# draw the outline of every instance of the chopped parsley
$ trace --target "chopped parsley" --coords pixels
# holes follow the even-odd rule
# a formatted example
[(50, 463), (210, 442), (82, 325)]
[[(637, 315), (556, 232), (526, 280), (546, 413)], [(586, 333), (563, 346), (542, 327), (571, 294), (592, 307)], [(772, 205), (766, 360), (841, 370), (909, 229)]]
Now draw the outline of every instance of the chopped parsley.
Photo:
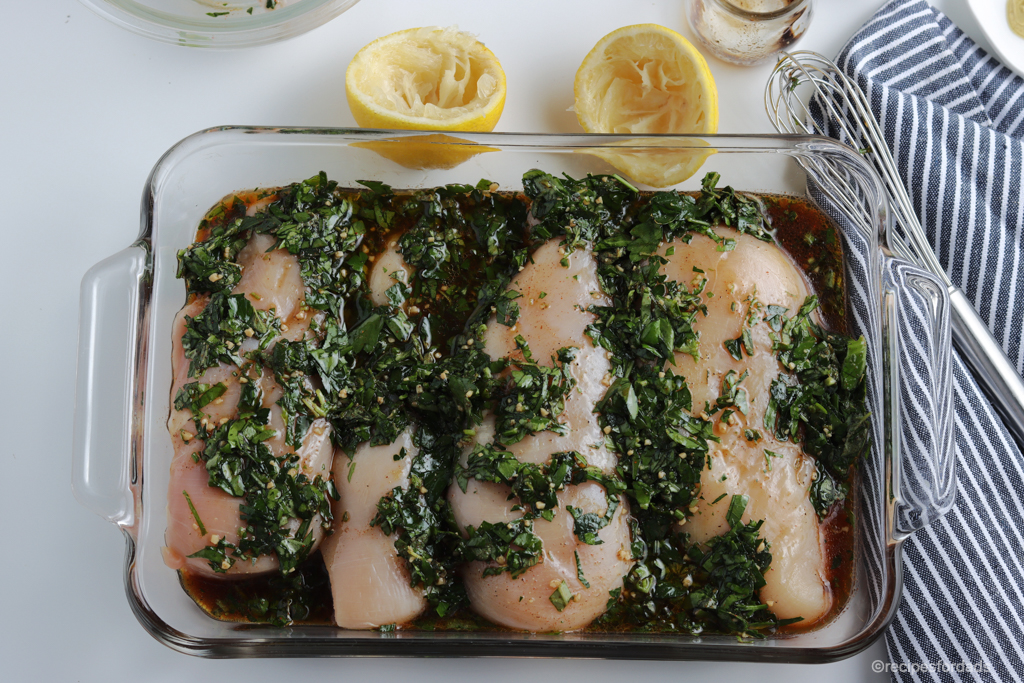
[(585, 588), (590, 588), (590, 584), (585, 577), (582, 567), (578, 551), (574, 551), (574, 556), (577, 572), (577, 578), (580, 582)]
[(551, 521), (559, 504), (557, 494), (568, 486), (590, 481), (600, 483), (606, 490), (607, 507), (604, 514), (586, 513), (571, 506), (566, 506), (574, 521), (574, 532), (581, 542), (591, 545), (598, 545), (602, 543), (596, 534), (611, 521), (619, 505), (619, 495), (625, 490), (622, 481), (615, 476), (602, 473), (598, 468), (587, 465), (586, 460), (577, 452), (554, 453), (547, 464), (541, 465), (520, 462), (514, 455), (501, 449), (500, 444), (480, 444), (475, 447), (466, 464), (455, 472), (455, 481), (465, 493), (470, 478), (508, 486), (512, 497), (518, 500), (512, 511), (525, 510), (523, 520), (528, 521), (539, 518)]
[(559, 612), (563, 611), (573, 599), (574, 597), (567, 583), (563, 579), (549, 598), (550, 601)]
[(516, 343), (524, 359), (515, 362), (510, 371), (509, 382), (495, 408), (496, 441), (507, 446), (518, 442), (527, 436), (542, 431), (551, 431), (561, 435), (567, 434), (568, 428), (557, 420), (564, 410), (566, 396), (577, 384), (570, 371), (570, 365), (578, 351), (574, 348), (559, 349), (550, 366), (541, 365), (534, 361), (528, 345), (521, 336), (516, 336)]
[(220, 363), (242, 365), (247, 358), (241, 346), (246, 339), (254, 339), (260, 349), (265, 348), (280, 333), (280, 321), (273, 313), (255, 309), (244, 294), (229, 294), (219, 291), (212, 294), (204, 309), (194, 317), (186, 316), (186, 331), (181, 340), (185, 356), (190, 360), (188, 377), (198, 377), (206, 370)]
[(201, 535), (205, 536), (207, 532), (205, 527), (187, 491), (183, 490), (182, 493), (185, 498), (191, 513)]

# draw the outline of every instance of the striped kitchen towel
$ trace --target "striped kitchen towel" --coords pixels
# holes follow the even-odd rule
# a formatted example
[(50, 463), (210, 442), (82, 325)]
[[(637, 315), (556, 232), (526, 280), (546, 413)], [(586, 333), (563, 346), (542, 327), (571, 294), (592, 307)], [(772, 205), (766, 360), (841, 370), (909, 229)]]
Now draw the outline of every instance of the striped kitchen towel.
[[(1024, 80), (990, 57), (948, 19), (923, 0), (894, 0), (886, 3), (841, 52), (835, 62), (867, 94), (931, 244), (953, 281), (964, 290), (1002, 345), (1019, 373), (1024, 374), (1024, 195), (1021, 176), (1024, 157)], [(895, 681), (1024, 681), (1024, 458), (962, 364), (953, 354), (954, 431), (959, 470), (954, 509), (904, 543), (904, 593), (898, 612), (886, 636)]]

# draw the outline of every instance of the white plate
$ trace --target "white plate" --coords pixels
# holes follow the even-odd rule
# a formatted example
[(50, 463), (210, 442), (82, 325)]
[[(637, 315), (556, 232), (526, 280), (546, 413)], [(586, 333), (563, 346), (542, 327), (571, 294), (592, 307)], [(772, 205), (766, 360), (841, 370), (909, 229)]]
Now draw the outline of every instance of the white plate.
[(989, 41), (996, 55), (1004, 65), (1013, 70), (1020, 76), (1024, 77), (1024, 38), (1014, 33), (1009, 26), (1007, 16), (1007, 0), (967, 0), (968, 5)]

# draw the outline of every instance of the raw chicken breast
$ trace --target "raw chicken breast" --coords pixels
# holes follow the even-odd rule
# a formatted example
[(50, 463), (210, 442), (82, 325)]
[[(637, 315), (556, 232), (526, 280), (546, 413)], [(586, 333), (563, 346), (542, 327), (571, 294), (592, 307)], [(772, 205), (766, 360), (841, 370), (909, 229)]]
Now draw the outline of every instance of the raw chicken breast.
[(302, 339), (309, 327), (312, 312), (304, 309), (304, 286), (301, 276), (301, 267), (297, 257), (283, 249), (267, 250), (272, 248), (276, 241), (273, 236), (256, 234), (251, 237), (247, 245), (238, 254), (237, 261), (242, 267), (242, 276), (232, 293), (244, 293), (256, 310), (275, 310), (282, 323), (281, 336), (291, 341)]
[[(336, 623), (342, 628), (359, 629), (375, 628), (385, 624), (408, 622), (418, 616), (428, 605), (421, 591), (410, 586), (410, 576), (404, 560), (395, 551), (392, 538), (370, 524), (376, 513), (378, 500), (396, 487), (408, 487), (411, 464), (418, 451), (412, 441), (412, 428), (405, 430), (393, 444), (382, 446), (359, 445), (351, 459), (339, 451), (334, 459), (334, 480), (341, 498), (332, 505), (335, 521), (333, 534), (324, 542), (322, 550), (331, 581)], [(408, 455), (397, 461), (393, 458), (404, 447)]]
[[(716, 243), (704, 235), (694, 235), (689, 245), (676, 241), (663, 247), (661, 254), (674, 245), (674, 254), (666, 257), (665, 275), (690, 286), (695, 278), (707, 277), (704, 300), (708, 316), (698, 315), (695, 327), (700, 337), (700, 361), (684, 353), (675, 354), (675, 371), (687, 377), (696, 414), (719, 396), (727, 372), (750, 373), (739, 385), (746, 390), (750, 405), (749, 415), (735, 411), (726, 425), (715, 415), (715, 434), (721, 438), (721, 444), (710, 443), (711, 466), (701, 474), (701, 496), (696, 510), (684, 527), (694, 541), (703, 542), (728, 530), (725, 517), (732, 494), (745, 494), (750, 498), (742, 521), (764, 519), (761, 535), (769, 541), (773, 558), (760, 597), (779, 618), (802, 617), (808, 626), (825, 615), (833, 602), (825, 571), (823, 542), (816, 513), (808, 496), (815, 464), (792, 442), (779, 442), (762, 426), (771, 384), (780, 371), (762, 311), (755, 311), (756, 321), (750, 329), (755, 354), (735, 361), (723, 343), (740, 337), (754, 298), (764, 306), (773, 304), (787, 307), (793, 316), (809, 292), (800, 272), (776, 246), (720, 226), (717, 234), (737, 241), (733, 251), (718, 251)], [(755, 443), (747, 440), (744, 434), (746, 427), (760, 432), (763, 438)], [(700, 268), (705, 274), (694, 273), (694, 267)]]
[[(742, 519), (743, 523), (764, 519), (761, 534), (771, 545), (772, 562), (765, 575), (766, 585), (760, 590), (760, 597), (781, 620), (801, 616), (805, 625), (810, 625), (826, 615), (832, 603), (831, 591), (826, 579), (823, 545), (816, 513), (807, 496), (815, 470), (813, 460), (803, 455), (798, 446), (765, 440), (754, 447), (747, 443), (741, 432), (730, 429), (722, 435), (723, 442), (713, 449), (710, 468), (701, 475), (701, 494), (696, 513), (685, 526), (693, 541), (702, 542), (729, 530), (725, 519), (732, 494), (744, 494), (750, 497)], [(765, 447), (781, 457), (765, 457)], [(724, 494), (718, 503), (710, 504)]]
[[(521, 311), (517, 324), (511, 329), (492, 320), (485, 335), (486, 349), (492, 358), (522, 358), (514, 343), (517, 334), (526, 338), (535, 361), (548, 363), (560, 347), (573, 346), (581, 349), (571, 369), (579, 384), (567, 398), (561, 421), (570, 427), (565, 436), (543, 431), (514, 444), (508, 449), (523, 462), (546, 463), (556, 451), (578, 450), (591, 464), (609, 472), (615, 465), (615, 456), (606, 449), (593, 410), (606, 389), (602, 381), (611, 367), (606, 356), (591, 343), (584, 330), (595, 318), (585, 309), (592, 304), (607, 304), (607, 298), (600, 292), (594, 258), (588, 249), (570, 253), (568, 269), (559, 264), (564, 252), (555, 239), (540, 247), (510, 287), (524, 294), (518, 301)], [(590, 482), (568, 488), (558, 494), (559, 506), (552, 522), (534, 520), (534, 531), (543, 541), (542, 561), (513, 580), (508, 572), (483, 578), (484, 562), (470, 563), (462, 573), (473, 610), (497, 624), (535, 632), (570, 631), (584, 627), (605, 611), (609, 591), (620, 586), (632, 563), (624, 498), (609, 524), (598, 533), (603, 544), (589, 545), (580, 542), (573, 533), (573, 518), (565, 509), (568, 504), (603, 516), (607, 509), (606, 493), (601, 485)], [(458, 486), (449, 487), (449, 499), (460, 527), (518, 519), (523, 512), (513, 512), (507, 487), (471, 479), (464, 494)], [(549, 598), (563, 580), (576, 597), (560, 612)], [(477, 440), (484, 444), (493, 437), (493, 418), (477, 428)], [(576, 553), (590, 589), (585, 587), (577, 577)]]
[[(177, 411), (172, 406), (168, 426), (174, 447), (168, 494), (168, 524), (165, 537), (165, 562), (174, 569), (186, 568), (200, 574), (225, 576), (214, 572), (206, 559), (186, 557), (211, 544), (216, 544), (214, 536), (225, 538), (229, 543), (237, 544), (239, 527), (243, 525), (238, 507), (242, 500), (208, 484), (209, 477), (204, 464), (193, 460), (193, 454), (202, 450), (204, 443), (196, 434), (190, 410)], [(185, 331), (185, 316), (196, 316), (206, 304), (205, 298), (198, 298), (178, 313), (173, 326), (172, 369), (174, 380), (171, 391), (172, 400), (182, 386), (191, 381), (212, 384), (223, 382), (228, 390), (202, 410), (207, 420), (213, 425), (235, 417), (241, 388), (239, 370), (236, 366), (223, 364), (210, 368), (196, 379), (188, 378), (188, 360), (184, 355), (180, 339)], [(333, 455), (329, 424), (318, 419), (311, 427), (298, 451), (301, 471), (311, 479), (317, 476), (326, 477), (329, 472)], [(263, 394), (263, 406), (270, 409), (270, 426), (279, 432), (275, 437), (265, 442), (275, 454), (281, 456), (295, 452), (284, 441), (284, 427), (280, 407), (275, 404), (283, 392), (268, 372), (259, 377), (248, 376), (260, 384)], [(264, 555), (251, 562), (237, 562), (226, 572), (227, 576), (263, 573), (276, 570), (280, 564), (275, 556)], [(207, 532), (205, 536), (201, 534), (183, 492), (187, 492)], [(311, 526), (316, 544), (323, 537), (318, 518)], [(299, 521), (293, 521), (292, 530), (299, 528)]]
[(545, 463), (552, 453), (573, 450), (580, 452), (590, 464), (610, 473), (616, 465), (615, 455), (603, 446), (604, 436), (593, 413), (594, 406), (602, 397), (606, 388), (604, 382), (611, 368), (606, 352), (593, 345), (585, 330), (596, 318), (586, 309), (593, 305), (610, 305), (609, 299), (601, 292), (593, 256), (589, 249), (570, 254), (568, 269), (560, 264), (564, 251), (557, 240), (550, 240), (533, 253), (532, 260), (510, 286), (523, 295), (516, 300), (521, 312), (516, 324), (511, 327), (499, 324), (492, 318), (484, 335), (485, 347), (491, 358), (523, 358), (514, 339), (520, 335), (527, 341), (534, 361), (549, 366), (560, 348), (575, 347), (579, 352), (570, 369), (578, 384), (568, 399), (561, 420), (570, 426), (570, 432), (563, 436), (550, 432), (541, 432), (510, 446), (509, 450), (522, 462)]
[[(238, 507), (242, 500), (208, 484), (208, 474), (202, 462), (195, 462), (192, 456), (203, 449), (203, 441), (196, 436), (191, 412), (174, 410), (172, 405), (168, 425), (174, 449), (169, 484), (168, 523), (164, 556), (168, 565), (176, 569), (186, 568), (200, 574), (215, 575), (206, 559), (186, 557), (223, 538), (237, 545), (239, 527), (243, 525)], [(303, 308), (304, 290), (298, 259), (283, 249), (271, 250), (276, 240), (269, 235), (254, 235), (237, 257), (243, 274), (233, 293), (244, 293), (256, 309), (275, 310), (282, 323), (282, 337), (292, 340), (302, 339), (308, 330), (311, 313)], [(202, 409), (211, 425), (235, 418), (241, 388), (239, 367), (222, 363), (208, 369), (198, 378), (188, 378), (189, 363), (181, 343), (186, 327), (185, 316), (194, 317), (202, 311), (208, 301), (207, 297), (198, 297), (178, 312), (173, 325), (171, 402), (183, 386), (191, 381), (210, 384), (225, 383), (226, 393)], [(333, 456), (329, 425), (323, 420), (316, 420), (311, 427), (298, 451), (301, 471), (311, 479), (328, 476)], [(280, 407), (275, 404), (283, 392), (268, 370), (258, 375), (251, 369), (245, 381), (259, 381), (263, 394), (263, 406), (271, 409), (270, 424), (278, 433), (266, 443), (279, 458), (296, 451), (284, 443), (285, 433)], [(237, 562), (226, 572), (227, 576), (263, 573), (276, 570), (280, 564), (275, 556), (264, 555), (251, 562)], [(208, 533), (202, 536), (182, 491), (187, 492)], [(317, 517), (312, 525), (315, 543), (319, 543), (323, 534)], [(257, 345), (254, 339), (243, 342), (242, 349), (248, 351)], [(300, 523), (294, 519), (291, 528), (296, 530)]]
[[(412, 429), (408, 428), (390, 445), (374, 446), (364, 443), (357, 447), (351, 459), (339, 450), (334, 461), (335, 482), (341, 498), (332, 505), (335, 521), (335, 531), (323, 545), (323, 554), (331, 581), (336, 623), (342, 628), (359, 629), (375, 628), (385, 624), (409, 622), (428, 606), (422, 592), (410, 585), (411, 579), (405, 561), (396, 553), (393, 537), (385, 535), (381, 529), (369, 526), (376, 514), (378, 501), (396, 487), (408, 487), (411, 465), (418, 452), (412, 441)], [(375, 305), (389, 304), (385, 291), (395, 284), (394, 275), (407, 282), (412, 271), (395, 248), (391, 247), (376, 259), (368, 281), (371, 299)], [(407, 455), (397, 462), (394, 458), (404, 447)]]
[[(534, 533), (542, 540), (544, 548), (541, 562), (513, 580), (509, 573), (483, 578), (482, 573), (487, 565), (481, 562), (470, 563), (464, 570), (465, 585), (472, 609), (490, 621), (507, 627), (537, 632), (570, 631), (584, 627), (605, 611), (610, 590), (622, 585), (622, 576), (630, 570), (629, 534), (625, 518), (625, 506), (622, 501), (611, 522), (598, 533), (601, 545), (587, 545), (577, 539), (573, 531), (573, 517), (565, 510), (568, 505), (603, 516), (607, 509), (605, 489), (596, 482), (575, 485), (558, 494), (559, 507), (552, 522), (534, 519)], [(452, 503), (458, 506), (456, 516), (461, 527), (479, 525), (481, 521), (509, 522), (521, 517), (523, 513), (510, 510), (516, 501), (507, 501), (508, 487), (470, 479), (465, 495), (456, 485), (450, 489)], [(559, 613), (549, 598), (563, 580), (576, 598)], [(577, 577), (576, 553), (590, 587), (586, 588)]]

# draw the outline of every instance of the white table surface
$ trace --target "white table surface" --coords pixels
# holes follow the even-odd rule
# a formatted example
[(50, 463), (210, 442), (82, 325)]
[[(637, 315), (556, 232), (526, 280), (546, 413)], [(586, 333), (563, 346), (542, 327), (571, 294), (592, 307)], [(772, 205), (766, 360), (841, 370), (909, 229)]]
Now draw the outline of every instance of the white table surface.
[[(74, 0), (2, 0), (4, 37), (0, 42), (0, 231), (7, 258), (0, 269), (0, 284), (12, 311), (0, 348), (5, 386), (0, 392), (0, 519), (0, 681), (276, 681), (326, 677), (331, 680), (504, 681), (543, 680), (602, 682), (634, 679), (795, 681), (812, 676), (834, 683), (882, 678), (871, 671), (871, 661), (886, 658), (883, 641), (856, 657), (824, 667), (738, 664), (515, 660), (309, 660), (207, 661), (175, 653), (146, 635), (130, 611), (123, 587), (124, 539), (118, 530), (78, 505), (69, 488), (79, 283), (87, 268), (131, 243), (138, 232), (140, 194), (149, 171), (167, 147), (197, 130), (223, 124), (354, 126), (344, 95), (344, 70), (357, 49), (379, 36), (413, 26), (454, 24), (479, 36), (501, 60), (508, 78), (508, 98), (497, 131), (579, 132), (571, 111), (573, 77), (583, 57), (600, 37), (621, 26), (652, 21), (689, 34), (681, 1), (579, 0), (365, 0), (327, 25), (285, 43), (238, 51), (208, 51), (161, 44), (132, 34), (101, 19)], [(720, 97), (720, 133), (774, 133), (763, 111), (762, 90), (770, 67), (736, 68), (710, 58)], [(802, 45), (832, 56), (882, 0), (818, 0), (816, 17)], [(964, 0), (932, 0), (976, 40), (985, 41)]]

